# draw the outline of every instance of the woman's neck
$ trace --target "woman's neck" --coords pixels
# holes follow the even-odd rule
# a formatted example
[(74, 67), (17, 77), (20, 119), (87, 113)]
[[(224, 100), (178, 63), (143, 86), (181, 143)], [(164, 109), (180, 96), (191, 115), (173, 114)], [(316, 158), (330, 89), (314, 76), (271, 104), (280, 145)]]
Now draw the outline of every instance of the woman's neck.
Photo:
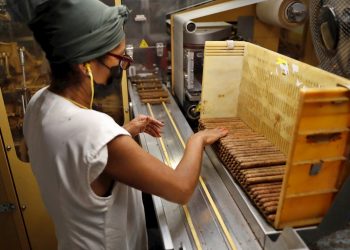
[(72, 85), (61, 91), (56, 91), (50, 87), (50, 91), (52, 91), (57, 94), (60, 95), (65, 98), (72, 101), (80, 106), (85, 107), (89, 109), (90, 108), (91, 94), (92, 96), (91, 85), (90, 80), (86, 81), (82, 81), (81, 84)]

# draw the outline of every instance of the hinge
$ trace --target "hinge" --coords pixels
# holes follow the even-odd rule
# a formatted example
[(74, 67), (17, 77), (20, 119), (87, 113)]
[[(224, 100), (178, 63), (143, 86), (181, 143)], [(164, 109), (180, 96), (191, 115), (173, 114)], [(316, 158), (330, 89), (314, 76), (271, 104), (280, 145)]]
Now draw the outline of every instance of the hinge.
[(309, 174), (310, 176), (314, 176), (318, 175), (322, 168), (323, 163), (322, 159), (320, 162), (312, 164), (310, 168)]

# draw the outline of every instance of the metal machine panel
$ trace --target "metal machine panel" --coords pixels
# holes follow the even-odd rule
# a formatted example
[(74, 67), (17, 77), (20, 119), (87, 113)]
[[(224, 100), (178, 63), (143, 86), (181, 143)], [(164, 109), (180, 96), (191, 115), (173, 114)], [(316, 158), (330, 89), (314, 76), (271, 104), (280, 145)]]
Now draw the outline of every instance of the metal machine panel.
[(174, 37), (177, 37), (174, 41), (174, 52), (175, 50), (173, 61), (174, 59), (174, 72), (173, 70), (174, 78), (174, 90), (177, 97), (181, 105), (184, 103), (184, 98), (185, 94), (184, 85), (183, 73), (181, 69), (183, 69), (183, 57), (182, 59), (183, 51), (183, 46), (184, 42), (183, 33), (184, 25), (188, 22), (193, 19), (218, 13), (229, 10), (236, 9), (263, 1), (264, 0), (236, 0), (217, 4), (213, 6), (203, 8), (174, 15), (174, 24), (173, 22), (174, 30)]
[(127, 43), (132, 44), (136, 47), (138, 47), (142, 39), (146, 40), (150, 46), (155, 46), (157, 42), (163, 42), (168, 45), (170, 38), (167, 33), (166, 20), (166, 14), (180, 9), (189, 6), (193, 5), (198, 3), (205, 2), (204, 0), (191, 0), (187, 1), (175, 0), (144, 0), (140, 1), (130, 0), (123, 0), (122, 3), (126, 5), (131, 11), (129, 19), (125, 26), (126, 31)]
[(150, 73), (159, 75), (164, 82), (168, 80), (169, 57), (168, 53), (170, 45), (170, 38), (167, 32), (166, 18), (166, 14), (188, 6), (190, 6), (206, 1), (200, 0), (181, 1), (179, 0), (155, 0), (151, 1), (149, 0), (143, 1), (125, 0), (121, 2), (126, 5), (131, 11), (128, 21), (125, 26), (126, 34), (126, 53), (133, 56), (135, 63), (128, 72), (130, 76), (134, 76), (137, 74), (146, 74)]

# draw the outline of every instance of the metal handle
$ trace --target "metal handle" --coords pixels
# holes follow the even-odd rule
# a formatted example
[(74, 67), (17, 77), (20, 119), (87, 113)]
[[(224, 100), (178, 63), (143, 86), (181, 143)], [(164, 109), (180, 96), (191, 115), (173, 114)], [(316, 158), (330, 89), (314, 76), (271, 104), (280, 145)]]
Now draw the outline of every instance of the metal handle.
[(10, 203), (3, 203), (1, 204), (0, 205), (0, 213), (4, 213), (11, 212), (15, 211), (16, 207), (14, 204)]
[(323, 133), (317, 134), (309, 135), (308, 134), (306, 138), (308, 143), (318, 143), (334, 141), (341, 139), (341, 133), (337, 132), (335, 133)]

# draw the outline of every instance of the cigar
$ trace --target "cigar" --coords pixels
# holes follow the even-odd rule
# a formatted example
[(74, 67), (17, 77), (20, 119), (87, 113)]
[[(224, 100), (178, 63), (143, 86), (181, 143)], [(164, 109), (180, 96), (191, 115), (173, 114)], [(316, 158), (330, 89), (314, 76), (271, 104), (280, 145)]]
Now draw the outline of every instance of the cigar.
[(282, 170), (272, 170), (274, 171), (264, 172), (259, 172), (248, 174), (242, 175), (243, 177), (247, 179), (259, 177), (265, 177), (279, 175), (283, 175), (284, 173), (284, 171)]
[(274, 206), (276, 206), (277, 208), (278, 202), (279, 201), (270, 201), (272, 202), (267, 202), (262, 205), (263, 208)]
[(275, 214), (271, 214), (267, 216), (267, 218), (270, 222), (274, 222), (275, 220), (276, 215)]
[(269, 214), (274, 213), (278, 210), (277, 209), (278, 203), (276, 202), (268, 202), (262, 205), (263, 211)]
[(148, 83), (144, 82), (139, 83), (136, 87), (138, 88), (142, 88), (155, 87), (155, 86), (157, 87), (161, 86), (160, 87), (163, 85), (159, 82), (146, 82)]
[(144, 99), (143, 98), (142, 103), (157, 104), (161, 104), (163, 102), (169, 103), (171, 101), (167, 98), (158, 98), (154, 99)]
[(168, 97), (168, 92), (164, 91), (157, 91), (155, 92), (149, 92), (141, 93), (139, 94), (140, 98), (155, 97)]
[(246, 162), (239, 164), (240, 169), (241, 168), (250, 168), (266, 166), (279, 165), (285, 164), (285, 159), (280, 159), (276, 158), (278, 159), (274, 159), (262, 161), (260, 161)]
[(279, 197), (264, 197), (266, 198), (261, 198), (260, 201), (259, 199), (257, 203), (260, 204), (267, 203), (265, 202), (270, 202), (274, 201), (277, 202), (279, 201)]
[(269, 188), (281, 188), (281, 182), (274, 182), (269, 183), (263, 183), (251, 185), (249, 188), (250, 191), (254, 191), (261, 190)]
[(255, 197), (255, 199), (258, 199), (259, 200), (263, 198), (279, 197), (280, 195), (280, 193), (267, 193), (263, 194), (260, 194)]
[(253, 197), (255, 197), (261, 194), (279, 193), (280, 193), (281, 189), (279, 188), (271, 188), (267, 189), (257, 190), (253, 192), (250, 192), (250, 195)]
[(248, 178), (246, 179), (246, 183), (249, 184), (255, 183), (268, 182), (282, 181), (284, 175), (275, 175), (271, 176), (257, 177)]
[(275, 166), (270, 166), (259, 168), (247, 169), (243, 169), (239, 171), (243, 173), (244, 174), (248, 174), (258, 172), (267, 172), (277, 170), (283, 170), (285, 169), (285, 165), (277, 165)]
[(139, 95), (141, 93), (145, 93), (157, 91), (161, 91), (162, 89), (162, 87), (155, 87), (157, 88), (143, 89), (138, 90)]

